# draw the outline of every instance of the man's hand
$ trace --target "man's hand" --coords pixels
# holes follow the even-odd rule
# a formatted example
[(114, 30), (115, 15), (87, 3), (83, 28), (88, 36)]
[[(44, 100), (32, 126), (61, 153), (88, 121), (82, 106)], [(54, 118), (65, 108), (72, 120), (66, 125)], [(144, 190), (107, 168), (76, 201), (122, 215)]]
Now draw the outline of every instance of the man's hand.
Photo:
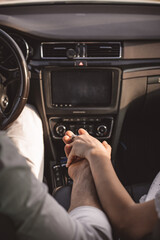
[(79, 161), (74, 162), (70, 165), (68, 169), (68, 173), (72, 180), (75, 181), (79, 179), (82, 175), (83, 174), (85, 173), (83, 172), (88, 172), (86, 173), (91, 174), (90, 171), (89, 164), (87, 160), (85, 159), (81, 159), (81, 161), (77, 160)]

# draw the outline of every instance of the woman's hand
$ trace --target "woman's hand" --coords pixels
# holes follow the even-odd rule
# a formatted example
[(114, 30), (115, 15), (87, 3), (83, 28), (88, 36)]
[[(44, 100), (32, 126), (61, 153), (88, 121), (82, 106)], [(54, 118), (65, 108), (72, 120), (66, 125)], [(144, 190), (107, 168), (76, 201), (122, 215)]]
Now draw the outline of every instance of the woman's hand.
[(72, 162), (78, 161), (85, 158), (86, 159), (89, 161), (90, 161), (90, 155), (91, 153), (95, 153), (101, 155), (101, 154), (106, 155), (106, 156), (109, 160), (111, 157), (111, 148), (109, 144), (105, 141), (102, 143), (95, 138), (90, 135), (89, 135), (87, 131), (83, 129), (79, 129), (79, 134), (80, 135), (76, 136), (70, 131), (67, 131), (64, 137), (63, 136), (63, 140), (66, 144), (65, 149), (66, 156), (68, 157), (67, 166), (66, 164), (67, 168)]

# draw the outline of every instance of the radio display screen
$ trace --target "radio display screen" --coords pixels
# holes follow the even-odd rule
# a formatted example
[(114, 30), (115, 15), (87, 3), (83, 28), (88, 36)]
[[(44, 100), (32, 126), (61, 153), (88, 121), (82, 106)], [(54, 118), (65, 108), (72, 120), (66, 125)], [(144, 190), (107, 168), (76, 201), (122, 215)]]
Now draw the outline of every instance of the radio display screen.
[(106, 107), (111, 104), (112, 86), (112, 70), (98, 69), (93, 70), (87, 69), (74, 69), (66, 70), (62, 70), (56, 70), (51, 72), (52, 98), (52, 102), (53, 106), (64, 107)]

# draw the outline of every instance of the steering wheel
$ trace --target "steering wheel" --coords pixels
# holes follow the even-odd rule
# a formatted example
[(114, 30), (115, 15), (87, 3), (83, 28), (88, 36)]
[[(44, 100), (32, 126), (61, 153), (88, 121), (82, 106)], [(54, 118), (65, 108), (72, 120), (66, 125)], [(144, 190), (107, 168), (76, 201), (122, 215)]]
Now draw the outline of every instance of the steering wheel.
[(27, 101), (29, 90), (30, 83), (29, 74), (26, 62), (24, 57), (20, 49), (14, 40), (4, 31), (0, 29), (0, 130), (5, 129), (10, 126), (13, 122), (19, 116), (25, 105)]

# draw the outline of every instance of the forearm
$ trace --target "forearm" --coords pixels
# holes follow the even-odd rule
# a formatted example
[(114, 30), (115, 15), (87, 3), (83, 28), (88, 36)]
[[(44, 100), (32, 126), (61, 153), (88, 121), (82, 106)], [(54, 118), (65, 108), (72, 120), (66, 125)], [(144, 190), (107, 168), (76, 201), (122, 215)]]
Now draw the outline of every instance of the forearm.
[(75, 223), (76, 229), (77, 229), (76, 234), (73, 239), (82, 239), (86, 240), (87, 239), (100, 240), (105, 239), (112, 240), (111, 231), (111, 227), (107, 218), (103, 211), (101, 210), (101, 206), (98, 198), (90, 168), (87, 160), (83, 160), (72, 164), (68, 170), (70, 176), (73, 180), (73, 184), (71, 198), (71, 202), (69, 210), (69, 213)]
[[(94, 152), (89, 155), (88, 159), (90, 164), (91, 170), (95, 183), (98, 195), (104, 210), (108, 216), (113, 226), (122, 234), (132, 235), (138, 240), (138, 236), (146, 234), (151, 231), (155, 222), (157, 217), (155, 211), (154, 203), (148, 204), (150, 203), (145, 203), (144, 205), (136, 204), (131, 198), (120, 182), (115, 172), (109, 159), (106, 158), (105, 154), (96, 153)], [(137, 227), (141, 226), (138, 232)], [(144, 215), (143, 210), (145, 213)]]
[[(98, 198), (93, 179), (89, 165), (87, 162), (87, 160), (83, 160), (83, 162), (78, 162), (72, 165), (70, 168), (72, 168), (74, 167), (74, 173), (75, 177), (71, 176), (73, 179), (73, 184), (71, 198), (71, 202), (69, 210), (69, 212), (74, 209), (81, 206), (90, 206), (95, 207), (101, 209), (101, 206)], [(70, 170), (69, 168), (69, 174), (72, 170), (73, 169)], [(75, 164), (76, 166), (75, 168), (74, 166)]]
[(111, 218), (112, 222), (116, 224), (116, 222), (121, 222), (121, 218), (123, 217), (125, 211), (131, 206), (135, 204), (134, 202), (125, 190), (119, 180), (115, 173), (115, 172), (109, 159), (106, 159), (106, 156), (101, 154), (95, 154), (95, 153), (90, 155), (89, 160), (90, 165), (92, 174), (94, 179), (97, 191), (102, 205), (104, 209), (110, 218)]

